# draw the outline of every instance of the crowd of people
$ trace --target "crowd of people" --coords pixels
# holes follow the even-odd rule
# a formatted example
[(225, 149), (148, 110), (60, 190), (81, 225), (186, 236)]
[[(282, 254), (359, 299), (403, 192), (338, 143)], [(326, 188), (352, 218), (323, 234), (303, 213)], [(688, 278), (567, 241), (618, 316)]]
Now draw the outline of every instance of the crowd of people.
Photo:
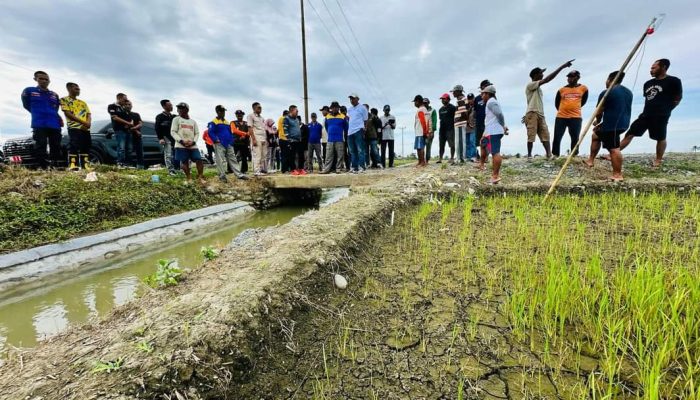
[[(198, 123), (189, 116), (189, 104), (181, 102), (175, 106), (166, 98), (160, 102), (163, 111), (155, 117), (155, 130), (162, 149), (166, 167), (171, 175), (180, 169), (191, 179), (190, 163), (195, 165), (198, 179), (203, 180), (204, 157), (215, 164), (221, 181), (226, 181), (230, 173), (238, 179), (248, 179), (248, 161), (252, 161), (253, 173), (258, 176), (276, 172), (304, 175), (315, 172), (325, 174), (346, 172), (360, 173), (372, 168), (390, 168), (394, 166), (394, 133), (397, 123), (389, 105), (384, 105), (381, 117), (377, 109), (361, 103), (358, 93), (350, 93), (348, 107), (334, 101), (320, 109), (322, 121), (312, 112), (310, 121), (303, 122), (296, 105), (290, 105), (276, 121), (263, 117), (261, 104), (254, 101), (248, 115), (240, 109), (235, 111), (235, 121), (226, 120), (227, 109), (221, 105), (214, 107), (215, 116), (201, 133)], [(426, 166), (431, 159), (434, 135), (438, 133), (437, 164), (442, 162), (449, 147), (448, 163), (472, 162), (483, 170), (490, 154), (492, 158), (491, 184), (500, 182), (501, 140), (510, 132), (498, 101), (496, 86), (487, 79), (480, 83), (480, 94), (466, 93), (462, 85), (456, 85), (451, 91), (440, 96), (442, 106), (437, 110), (432, 107), (429, 98), (415, 95), (414, 145), (418, 158), (417, 167)], [(681, 80), (667, 74), (670, 64), (668, 59), (658, 59), (651, 66), (652, 79), (644, 83), (645, 106), (639, 117), (630, 125), (633, 93), (622, 85), (625, 73), (616, 71), (609, 75), (605, 87), (610, 90), (601, 109), (597, 107), (590, 154), (585, 163), (591, 168), (601, 147), (608, 149), (612, 167), (612, 181), (622, 180), (622, 150), (636, 137), (642, 136), (648, 129), (650, 138), (657, 142), (653, 166), (660, 166), (665, 152), (667, 124), (672, 111), (682, 100)], [(64, 112), (69, 138), (68, 165), (71, 170), (89, 167), (91, 112), (87, 104), (79, 98), (80, 86), (70, 81), (66, 86), (68, 96), (61, 98), (48, 88), (50, 81), (47, 73), (38, 70), (33, 76), (38, 86), (25, 88), (22, 95), (23, 106), (31, 113), (36, 155), (40, 167), (45, 168), (60, 158), (61, 129), (64, 124), (58, 109)], [(571, 69), (567, 74), (567, 84), (557, 91), (554, 105), (557, 110), (552, 144), (544, 112), (542, 86), (552, 81), (560, 72), (572, 66), (572, 59), (545, 76), (545, 67), (530, 70), (530, 80), (525, 89), (527, 108), (521, 120), (527, 130), (527, 157), (531, 158), (535, 141), (538, 137), (548, 158), (561, 156), (561, 140), (567, 131), (571, 140), (571, 151), (575, 151), (582, 126), (582, 109), (588, 99), (588, 88), (579, 82), (581, 73)], [(143, 167), (142, 120), (125, 94), (119, 92), (115, 102), (107, 107), (117, 144), (117, 165), (129, 166), (132, 149), (136, 155), (136, 167)], [(198, 146), (200, 138), (205, 142), (207, 153), (203, 155)], [(598, 97), (599, 104), (603, 99), (604, 90)]]

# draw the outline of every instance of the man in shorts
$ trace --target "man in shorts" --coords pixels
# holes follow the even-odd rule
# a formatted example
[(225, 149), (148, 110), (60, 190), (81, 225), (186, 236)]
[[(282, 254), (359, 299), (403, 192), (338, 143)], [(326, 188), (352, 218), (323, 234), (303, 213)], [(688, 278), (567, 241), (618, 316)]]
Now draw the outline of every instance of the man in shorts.
[(500, 169), (502, 162), (502, 157), (500, 153), (501, 141), (504, 135), (508, 133), (508, 129), (505, 123), (505, 119), (499, 104), (496, 98), (496, 89), (492, 84), (482, 89), (481, 96), (485, 104), (485, 123), (483, 136), (481, 140), (480, 169), (484, 170), (484, 165), (490, 153), (492, 156), (492, 175), (490, 183), (495, 184), (499, 183), (501, 179), (500, 174)]
[(549, 133), (544, 114), (543, 97), (541, 86), (551, 81), (564, 69), (572, 66), (573, 59), (559, 66), (555, 71), (544, 77), (545, 68), (535, 68), (530, 71), (531, 82), (527, 84), (525, 91), (527, 102), (527, 111), (522, 121), (526, 124), (528, 138), (527, 142), (528, 158), (532, 158), (532, 151), (535, 138), (539, 138), (545, 150), (547, 159), (551, 157), (551, 152), (549, 140)]
[[(622, 171), (622, 165), (623, 159), (620, 147), (620, 136), (629, 126), (630, 122), (632, 102), (633, 96), (630, 90), (620, 84), (624, 78), (624, 72), (620, 72), (620, 77), (616, 85), (611, 88), (613, 81), (618, 72), (618, 70), (609, 74), (606, 83), (606, 87), (611, 89), (609, 93), (602, 110), (596, 117), (594, 132), (593, 133), (589, 158), (585, 162), (586, 166), (593, 167), (595, 159), (602, 145), (605, 149), (609, 150), (613, 173), (610, 179), (616, 182), (623, 180)], [(599, 104), (605, 93), (604, 91), (599, 96), (598, 102)]]
[(198, 176), (198, 181), (202, 184), (206, 183), (203, 174), (203, 163), (201, 154), (198, 149), (197, 144), (200, 134), (197, 123), (189, 115), (189, 107), (186, 103), (182, 102), (176, 106), (178, 116), (173, 119), (171, 129), (171, 136), (176, 140), (175, 149), (175, 159), (179, 161), (188, 181), (191, 181), (190, 161), (195, 162)]
[(666, 138), (668, 121), (674, 108), (679, 104), (682, 98), (682, 84), (679, 78), (666, 74), (671, 62), (667, 59), (659, 59), (652, 64), (650, 72), (653, 78), (644, 84), (644, 91), (645, 103), (643, 111), (630, 127), (620, 145), (620, 150), (624, 150), (631, 142), (634, 137), (641, 137), (648, 129), (650, 138), (656, 141), (656, 156), (652, 166), (657, 167), (661, 165), (667, 144)]
[(423, 167), (427, 166), (425, 155), (426, 139), (430, 134), (430, 117), (424, 103), (424, 98), (420, 95), (415, 95), (413, 102), (417, 110), (414, 122), (415, 135), (414, 148), (417, 152), (418, 160), (416, 167)]

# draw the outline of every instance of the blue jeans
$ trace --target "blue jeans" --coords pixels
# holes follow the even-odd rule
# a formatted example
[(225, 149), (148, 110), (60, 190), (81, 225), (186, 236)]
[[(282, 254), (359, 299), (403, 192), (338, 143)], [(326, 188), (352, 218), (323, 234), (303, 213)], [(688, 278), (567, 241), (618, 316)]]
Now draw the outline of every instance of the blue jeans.
[(369, 145), (371, 160), (371, 167), (376, 168), (381, 162), (378, 145), (378, 140), (376, 139), (370, 139), (369, 141)]
[(353, 170), (358, 171), (360, 166), (362, 166), (364, 170), (365, 162), (365, 157), (364, 150), (365, 146), (364, 139), (364, 129), (362, 129), (348, 136), (347, 141), (351, 159), (351, 165)]
[(475, 131), (471, 131), (466, 133), (466, 143), (465, 158), (468, 159), (477, 158), (476, 141), (476, 135)]
[(124, 131), (115, 131), (115, 135), (117, 142), (117, 165), (126, 165), (130, 158), (132, 134)]

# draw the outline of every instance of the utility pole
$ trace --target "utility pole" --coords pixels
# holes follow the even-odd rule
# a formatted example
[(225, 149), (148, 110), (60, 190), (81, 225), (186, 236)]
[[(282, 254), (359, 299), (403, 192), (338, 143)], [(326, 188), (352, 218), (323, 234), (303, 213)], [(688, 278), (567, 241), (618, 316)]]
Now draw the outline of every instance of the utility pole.
[(404, 146), (404, 130), (407, 128), (404, 126), (398, 128), (401, 129), (402, 143), (401, 150), (401, 154), (404, 158), (405, 157)]
[(304, 0), (300, 0), (301, 12), (301, 22), (302, 44), (303, 68), (303, 75), (304, 103), (305, 123), (309, 124), (308, 123), (309, 119), (308, 102), (308, 95), (307, 72), (306, 47), (305, 32)]

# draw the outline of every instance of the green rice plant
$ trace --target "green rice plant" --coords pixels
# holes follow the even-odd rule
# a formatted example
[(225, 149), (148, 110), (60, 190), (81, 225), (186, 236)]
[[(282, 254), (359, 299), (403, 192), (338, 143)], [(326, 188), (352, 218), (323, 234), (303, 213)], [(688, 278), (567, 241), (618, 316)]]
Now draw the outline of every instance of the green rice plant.
[(443, 203), (441, 213), (441, 220), (440, 222), (441, 226), (445, 226), (448, 219), (457, 206), (458, 205), (458, 201), (457, 197), (453, 195), (447, 202)]
[(154, 348), (152, 344), (146, 340), (143, 340), (138, 342), (136, 348), (140, 351), (145, 352), (143, 353), (149, 354), (153, 352)]
[(124, 359), (121, 357), (116, 360), (112, 361), (99, 361), (95, 363), (95, 365), (91, 371), (94, 374), (103, 372), (110, 373), (119, 370), (123, 365)]

